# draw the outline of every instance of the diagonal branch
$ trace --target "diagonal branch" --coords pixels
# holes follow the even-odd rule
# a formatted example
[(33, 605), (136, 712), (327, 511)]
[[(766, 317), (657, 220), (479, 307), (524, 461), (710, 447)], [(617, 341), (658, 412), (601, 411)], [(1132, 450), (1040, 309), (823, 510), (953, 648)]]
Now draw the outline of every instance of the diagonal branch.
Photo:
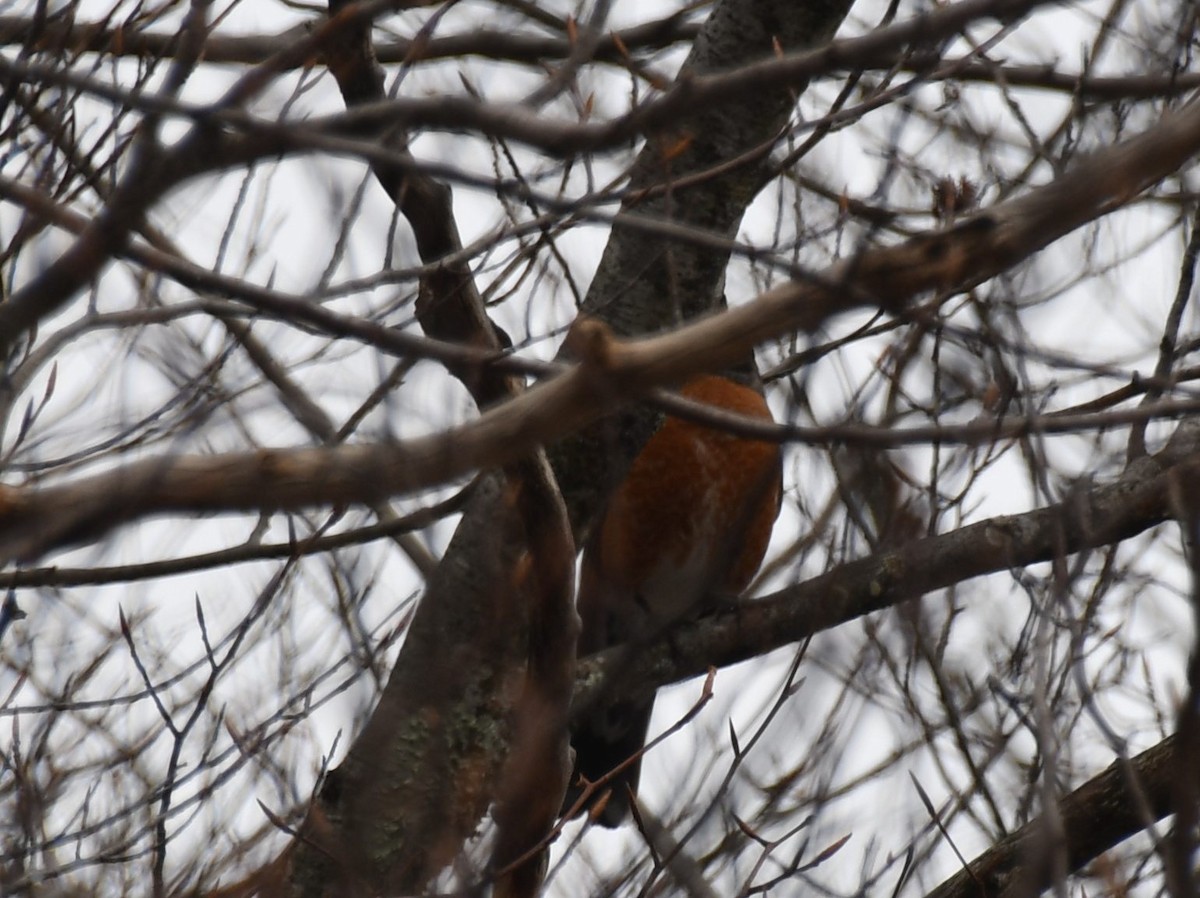
[(927, 894), (926, 898), (1022, 898), (1038, 894), (1053, 885), (1053, 865), (1047, 862), (1056, 850), (1065, 852), (1068, 871), (1076, 872), (1109, 849), (1171, 813), (1178, 765), (1192, 761), (1181, 756), (1177, 738), (1173, 735), (1131, 759), (1116, 759), (1106, 770), (1061, 799), (1059, 807), (1066, 844), (1059, 846), (1048, 840), (1049, 827), (1045, 818), (1037, 817), (983, 853), (964, 869)]
[(3, 488), (0, 492), (0, 558), (29, 558), (54, 546), (93, 539), (125, 521), (152, 514), (302, 507), (320, 504), (364, 502), (425, 488), (488, 466), (509, 463), (600, 418), (657, 387), (699, 372), (738, 363), (758, 343), (795, 330), (812, 331), (838, 312), (871, 305), (897, 312), (928, 290), (963, 290), (999, 274), (1076, 228), (1123, 206), (1200, 152), (1200, 102), (1193, 101), (1143, 133), (1089, 157), (1061, 177), (1022, 196), (995, 205), (945, 231), (926, 233), (896, 246), (870, 250), (805, 279), (782, 284), (750, 303), (655, 337), (620, 342), (593, 321), (577, 327), (571, 340), (583, 363), (484, 413), (478, 420), (452, 431), (400, 444), (264, 451), (210, 457), (172, 456), (132, 464), (107, 473), (46, 488)]
[[(668, 643), (647, 647), (631, 659), (628, 650), (614, 649), (582, 662), (573, 708), (586, 708), (603, 686), (603, 702), (648, 695), (661, 686), (704, 673), (711, 667), (738, 663), (907, 600), (981, 576), (1024, 567), (1128, 539), (1172, 517), (1172, 489), (1200, 474), (1200, 435), (1184, 425), (1162, 453), (1131, 466), (1123, 476), (1109, 484), (1084, 487), (1060, 503), (1026, 513), (989, 519), (945, 534), (922, 539), (840, 565), (829, 572), (766, 597), (743, 604), (672, 632)], [(608, 684), (605, 674), (620, 668), (620, 685)]]

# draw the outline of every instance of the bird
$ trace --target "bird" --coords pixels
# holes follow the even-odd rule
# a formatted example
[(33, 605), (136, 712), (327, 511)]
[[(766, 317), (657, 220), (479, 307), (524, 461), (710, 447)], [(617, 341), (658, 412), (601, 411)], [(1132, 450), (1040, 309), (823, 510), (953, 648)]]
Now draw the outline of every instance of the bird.
[[(667, 416), (634, 459), (624, 479), (613, 492), (585, 544), (581, 564), (577, 608), (582, 624), (576, 655), (580, 657), (623, 643), (635, 647), (668, 632), (672, 625), (710, 607), (706, 600), (743, 593), (761, 564), (781, 504), (782, 464), (780, 444), (747, 438), (721, 428)], [(573, 729), (574, 769), (563, 810), (572, 808), (588, 783), (594, 782), (634, 756), (645, 743), (654, 698), (644, 701), (625, 701), (592, 710)], [(678, 392), (688, 400), (765, 422), (774, 420), (763, 396), (756, 388), (725, 376), (706, 374), (687, 380)], [(626, 819), (640, 779), (640, 758), (631, 761), (607, 786), (607, 802), (591, 801), (590, 817), (605, 827), (616, 827)]]

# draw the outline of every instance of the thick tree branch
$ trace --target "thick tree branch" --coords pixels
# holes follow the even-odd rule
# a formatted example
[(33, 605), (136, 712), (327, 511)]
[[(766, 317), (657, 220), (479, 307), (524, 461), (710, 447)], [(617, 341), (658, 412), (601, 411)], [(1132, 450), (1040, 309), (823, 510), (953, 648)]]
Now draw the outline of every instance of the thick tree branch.
[[(574, 548), (563, 503), (541, 448), (534, 445), (485, 482), (480, 491), (490, 511), (486, 528), (459, 526), (453, 549), (473, 564), (469, 572), (444, 562), (430, 581), (381, 698), (343, 764), (334, 771), (310, 812), (306, 833), (292, 848), (293, 891), (298, 894), (324, 893), (344, 878), (345, 860), (368, 891), (414, 892), (454, 859), (493, 801), (499, 826), (495, 867), (508, 868), (551, 828), (570, 772), (566, 720), (574, 676)], [(424, 264), (416, 314), (430, 336), (487, 351), (500, 349), (500, 334), (489, 319), (462, 250), (449, 188), (409, 166), (373, 165), (374, 174), (412, 226)], [(327, 58), (348, 106), (383, 98), (384, 74), (374, 56), (368, 21), (344, 29), (326, 44)], [(522, 382), (499, 369), (468, 365), (452, 367), (481, 408), (521, 394)], [(497, 896), (533, 898), (545, 867), (537, 854), (498, 874)], [(406, 135), (394, 132), (384, 138), (407, 158)], [(330, 15), (338, 16), (347, 6), (343, 0), (330, 0)]]
[(1194, 759), (1180, 757), (1177, 737), (1171, 736), (1129, 760), (1117, 759), (1104, 771), (1062, 799), (1059, 805), (1065, 844), (1054, 844), (1047, 821), (1039, 816), (989, 849), (958, 873), (927, 894), (927, 898), (1028, 898), (1053, 886), (1053, 856), (1065, 851), (1067, 870), (1076, 872), (1111, 848), (1171, 813), (1179, 763), (1194, 764)]
[[(1004, 271), (1079, 226), (1123, 206), (1200, 152), (1200, 103), (1194, 101), (1145, 132), (1090, 157), (1053, 182), (972, 216), (949, 230), (924, 234), (897, 246), (866, 251), (805, 280), (783, 284), (750, 303), (656, 337), (617, 342), (595, 326), (579, 328), (573, 343), (586, 362), (485, 413), (479, 420), (453, 431), (397, 445), (263, 451), (215, 457), (171, 457), (153, 459), (59, 486), (36, 489), (7, 487), (0, 494), (0, 558), (30, 557), (53, 546), (93, 538), (131, 518), (168, 512), (291, 508), (330, 503), (360, 502), (413, 491), (462, 476), (478, 468), (510, 462), (616, 410), (621, 403), (697, 372), (738, 364), (760, 342), (794, 330), (811, 331), (838, 312), (870, 304), (896, 312), (927, 290), (964, 290)], [(581, 475), (569, 467), (573, 483)]]
[[(1051, 90), (1094, 100), (1142, 99), (1177, 95), (1200, 87), (1200, 74), (1192, 73), (1099, 76), (1064, 70), (1053, 64), (993, 65), (950, 58), (943, 61), (942, 69), (953, 71), (955, 80), (993, 83), (999, 80), (1010, 86)], [(569, 57), (573, 46), (567, 37), (542, 36), (480, 27), (467, 32), (416, 38), (397, 37), (379, 41), (374, 50), (384, 66), (473, 56), (505, 62), (534, 65)], [(170, 58), (176, 50), (176, 36), (165, 32), (137, 31), (100, 22), (64, 21), (45, 22), (34, 48), (47, 51), (100, 54), (110, 57)], [(655, 51), (695, 38), (700, 27), (676, 14), (601, 36), (591, 59), (621, 65), (628, 63), (630, 52)], [(299, 25), (274, 34), (210, 34), (204, 42), (203, 63), (210, 65), (257, 65), (310, 34), (307, 26)], [(0, 16), (0, 45), (27, 45), (35, 23), (27, 16)], [(899, 63), (908, 71), (916, 71), (895, 57), (884, 57), (858, 67), (864, 71), (887, 70)]]
[(711, 666), (727, 666), (800, 641), (812, 635), (913, 598), (981, 576), (1024, 567), (1122, 541), (1170, 519), (1172, 485), (1200, 475), (1200, 435), (1184, 428), (1166, 450), (1129, 468), (1125, 475), (1108, 485), (1085, 485), (1058, 504), (1022, 514), (989, 519), (942, 535), (922, 539), (839, 566), (825, 574), (677, 629), (664, 644), (639, 647), (636, 653), (619, 647), (583, 662), (573, 708), (586, 708), (603, 689), (603, 701), (648, 695), (661, 686), (705, 673)]

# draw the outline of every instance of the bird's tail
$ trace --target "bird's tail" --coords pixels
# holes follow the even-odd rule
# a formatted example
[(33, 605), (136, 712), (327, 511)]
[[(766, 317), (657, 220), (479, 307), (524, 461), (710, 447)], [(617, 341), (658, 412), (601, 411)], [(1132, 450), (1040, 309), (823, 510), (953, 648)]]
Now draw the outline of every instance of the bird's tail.
[(572, 734), (572, 742), (576, 755), (571, 781), (564, 800), (563, 814), (571, 809), (586, 789), (580, 775), (590, 784), (598, 781), (623, 764), (623, 769), (590, 797), (582, 811), (595, 814), (595, 821), (609, 828), (619, 826), (629, 815), (631, 795), (636, 795), (640, 776), (641, 756), (637, 756), (646, 741), (653, 701), (644, 703), (621, 703), (589, 715)]

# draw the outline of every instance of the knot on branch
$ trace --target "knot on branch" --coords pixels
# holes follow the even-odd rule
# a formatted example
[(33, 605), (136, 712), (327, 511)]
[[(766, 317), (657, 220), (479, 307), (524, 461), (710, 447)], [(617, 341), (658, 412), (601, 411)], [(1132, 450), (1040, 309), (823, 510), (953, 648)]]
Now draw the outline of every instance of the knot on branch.
[(592, 372), (611, 375), (616, 362), (615, 357), (619, 349), (619, 341), (609, 326), (599, 319), (581, 314), (571, 326), (564, 341), (563, 352), (567, 357), (577, 360), (581, 367)]

